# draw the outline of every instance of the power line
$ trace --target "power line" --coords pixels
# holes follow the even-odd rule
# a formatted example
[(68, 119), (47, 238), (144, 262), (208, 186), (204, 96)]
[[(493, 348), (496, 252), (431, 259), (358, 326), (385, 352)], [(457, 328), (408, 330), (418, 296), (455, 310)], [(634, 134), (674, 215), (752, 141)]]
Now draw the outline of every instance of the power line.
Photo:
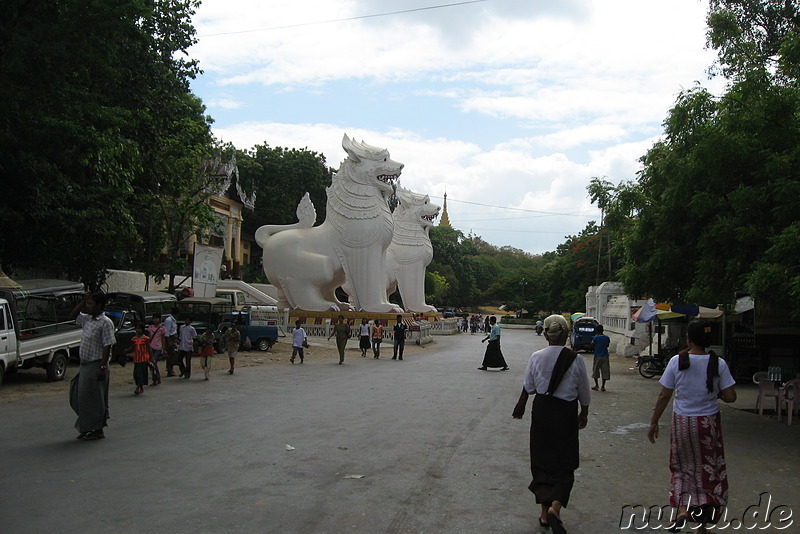
[[(497, 228), (493, 229), (485, 228), (480, 228), (470, 227), (470, 232), (476, 231), (489, 232), (515, 233), (538, 234), (553, 234), (564, 235), (564, 232), (560, 231), (548, 231), (526, 230), (520, 230), (501, 228), (503, 229)], [(469, 225), (457, 224), (456, 226), (467, 226)]]
[[(537, 210), (494, 205), (454, 199), (448, 197), (448, 202), (453, 202), (500, 209), (525, 212), (551, 216), (576, 216), (597, 215), (596, 211), (562, 212), (552, 212)], [(437, 196), (429, 195), (430, 198), (443, 199), (441, 196)]]
[(447, 4), (443, 4), (390, 12), (366, 15), (356, 16), (345, 18), (288, 25), (265, 28), (217, 33), (198, 36), (198, 38), (202, 38), (269, 31), (296, 28), (317, 25), (328, 24), (349, 21), (372, 18), (382, 17), (401, 14), (437, 9), (453, 7), (484, 2), (489, 0), (467, 0), (465, 1)]

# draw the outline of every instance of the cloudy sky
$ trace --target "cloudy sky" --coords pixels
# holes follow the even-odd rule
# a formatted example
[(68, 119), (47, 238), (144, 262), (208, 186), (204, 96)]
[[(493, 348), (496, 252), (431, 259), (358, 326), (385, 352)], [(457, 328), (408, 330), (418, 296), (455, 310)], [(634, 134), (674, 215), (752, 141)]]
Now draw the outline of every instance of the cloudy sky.
[(217, 137), (244, 150), (258, 144), (308, 149), (324, 154), (329, 165), (336, 168), (345, 156), (340, 144), (343, 134), (390, 150), (392, 158), (405, 164), (400, 185), (427, 194), (440, 206), (445, 192), (451, 225), (467, 234), (471, 232), (496, 246), (512, 246), (535, 254), (550, 251), (600, 216), (585, 190), (592, 177), (603, 177), (613, 183), (635, 179), (639, 159), (662, 133), (662, 123), (678, 92), (699, 83), (718, 93), (721, 80), (708, 81), (706, 71), (716, 56), (704, 47), (707, 0), (372, 0), (204, 0), (193, 21), (200, 41), (190, 51), (205, 71), (191, 86), (208, 107)]

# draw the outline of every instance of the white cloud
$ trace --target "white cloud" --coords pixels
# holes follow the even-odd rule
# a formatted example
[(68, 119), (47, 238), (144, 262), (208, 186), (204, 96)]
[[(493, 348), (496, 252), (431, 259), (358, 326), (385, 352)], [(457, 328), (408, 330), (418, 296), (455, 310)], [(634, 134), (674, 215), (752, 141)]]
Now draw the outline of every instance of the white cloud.
[(235, 109), (239, 109), (243, 106), (242, 102), (235, 99), (227, 98), (218, 98), (206, 101), (205, 104), (210, 108)]
[[(308, 149), (323, 153), (333, 168), (345, 157), (340, 145), (343, 133), (390, 150), (393, 158), (406, 164), (400, 183), (411, 189), (440, 198), (447, 190), (449, 215), (455, 226), (466, 232), (471, 228), (491, 242), (537, 252), (554, 249), (564, 236), (577, 233), (600, 213), (588, 200), (585, 188), (592, 176), (605, 176), (614, 183), (635, 178), (640, 158), (662, 132), (661, 124), (679, 91), (704, 78), (704, 70), (712, 61), (714, 53), (704, 50), (706, 0), (615, 0), (543, 2), (524, 0), (488, 1), (464, 6), (324, 24), (309, 24), (433, 5), (419, 0), (389, 0), (379, 3), (362, 0), (296, 0), (292, 2), (250, 0), (204, 0), (194, 21), (201, 41), (190, 51), (205, 70), (202, 97), (216, 114), (215, 134), (243, 149), (260, 143)], [(359, 100), (366, 95), (407, 120), (400, 122), (362, 113)], [(282, 96), (294, 94), (299, 120), (270, 108), (270, 96)], [(437, 115), (431, 102), (439, 98), (458, 116), (453, 126)], [(313, 104), (319, 94), (336, 101), (335, 111), (312, 105), (313, 114), (302, 114), (305, 100)], [(359, 95), (332, 92), (353, 79), (364, 89)], [(242, 107), (247, 102), (248, 121), (226, 117), (226, 111)], [(256, 105), (245, 96), (257, 91), (264, 93)], [(478, 204), (534, 210), (538, 213), (486, 207)]]

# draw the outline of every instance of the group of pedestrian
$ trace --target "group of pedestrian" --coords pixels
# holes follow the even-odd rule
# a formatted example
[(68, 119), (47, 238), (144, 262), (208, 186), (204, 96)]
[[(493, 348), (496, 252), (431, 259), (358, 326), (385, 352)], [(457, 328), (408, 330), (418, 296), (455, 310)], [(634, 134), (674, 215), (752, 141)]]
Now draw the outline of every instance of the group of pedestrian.
[[(79, 433), (78, 440), (93, 440), (105, 438), (104, 431), (108, 417), (108, 364), (111, 357), (111, 350), (116, 340), (113, 322), (103, 313), (107, 297), (102, 291), (88, 294), (73, 308), (72, 315), (82, 332), (79, 354), (81, 367), (70, 383), (70, 404), (78, 416), (75, 426)], [(152, 315), (150, 326), (140, 322), (135, 325), (135, 335), (131, 338), (132, 343), (118, 361), (123, 367), (129, 354), (133, 359), (134, 395), (142, 395), (145, 385), (158, 386), (163, 382), (158, 362), (166, 358), (167, 377), (191, 378), (192, 356), (199, 356), (206, 381), (210, 378), (215, 341), (212, 331), (207, 331), (200, 337), (192, 324), (192, 317), (186, 317), (183, 325), (178, 328), (175, 316), (179, 310), (175, 309), (163, 319), (160, 314)], [(237, 352), (241, 337), (236, 327), (225, 332), (230, 366), (228, 373), (233, 374)], [(178, 376), (174, 371), (176, 365), (180, 372)]]
[[(489, 327), (489, 322), (490, 320), (489, 316), (485, 317), (481, 314), (477, 314), (469, 317), (468, 324), (468, 328), (471, 334), (474, 334), (478, 332), (482, 333), (488, 331)], [(466, 332), (466, 326), (467, 320), (466, 317), (463, 323), (462, 322), (463, 331)]]
[[(366, 357), (368, 350), (372, 349), (374, 359), (380, 359), (380, 350), (386, 328), (379, 317), (373, 320), (373, 325), (369, 324), (368, 318), (364, 317), (358, 327), (359, 346), (362, 357)], [(340, 365), (344, 363), (344, 359), (346, 344), (351, 335), (351, 327), (345, 320), (344, 315), (339, 315), (328, 338), (329, 341), (335, 335)], [(396, 317), (396, 323), (393, 327), (393, 355), (392, 360), (403, 360), (404, 348), (408, 326), (399, 313)], [(299, 329), (299, 320), (297, 327)]]
[[(697, 523), (697, 532), (706, 533), (708, 525), (717, 523), (727, 502), (728, 485), (720, 416), (719, 400), (733, 403), (736, 399), (733, 379), (725, 361), (706, 349), (711, 343), (711, 326), (703, 320), (694, 320), (688, 324), (687, 336), (688, 349), (674, 356), (669, 362), (660, 381), (661, 387), (647, 434), (653, 444), (659, 435), (659, 420), (673, 394), (675, 395), (670, 436), (670, 505), (677, 513), (667, 529), (677, 533), (690, 522)], [(579, 466), (579, 431), (587, 426), (591, 389), (598, 390), (598, 378), (602, 377), (601, 392), (610, 376), (608, 361), (608, 338), (600, 326), (594, 339), (595, 355), (593, 366), (594, 387), (590, 388), (586, 366), (576, 352), (565, 346), (569, 336), (569, 326), (563, 315), (551, 315), (544, 320), (543, 327), (548, 347), (533, 353), (527, 365), (521, 393), (512, 413), (513, 418), (522, 419), (529, 399), (533, 395), (530, 435), (531, 482), (528, 487), (539, 506), (538, 519), (541, 528), (550, 528), (556, 534), (567, 534), (560, 514), (568, 505), (575, 478), (574, 472)]]

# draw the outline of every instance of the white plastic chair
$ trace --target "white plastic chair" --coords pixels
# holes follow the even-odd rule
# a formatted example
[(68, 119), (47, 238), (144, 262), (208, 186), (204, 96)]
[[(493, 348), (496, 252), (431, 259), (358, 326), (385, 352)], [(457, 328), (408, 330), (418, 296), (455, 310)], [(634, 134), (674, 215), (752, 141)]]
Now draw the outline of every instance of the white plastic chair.
[(784, 405), (786, 405), (787, 413), (787, 421), (788, 425), (792, 425), (792, 416), (795, 408), (800, 409), (800, 378), (796, 378), (791, 380), (780, 390), (780, 394), (777, 400), (778, 402), (778, 421), (781, 422), (781, 412)]
[(763, 371), (753, 374), (753, 383), (757, 384), (759, 388), (759, 393), (757, 399), (756, 405), (759, 415), (763, 415), (764, 402), (767, 397), (773, 397), (775, 400), (775, 409), (779, 414), (779, 397), (781, 392), (778, 388), (776, 382), (767, 380), (768, 372)]

